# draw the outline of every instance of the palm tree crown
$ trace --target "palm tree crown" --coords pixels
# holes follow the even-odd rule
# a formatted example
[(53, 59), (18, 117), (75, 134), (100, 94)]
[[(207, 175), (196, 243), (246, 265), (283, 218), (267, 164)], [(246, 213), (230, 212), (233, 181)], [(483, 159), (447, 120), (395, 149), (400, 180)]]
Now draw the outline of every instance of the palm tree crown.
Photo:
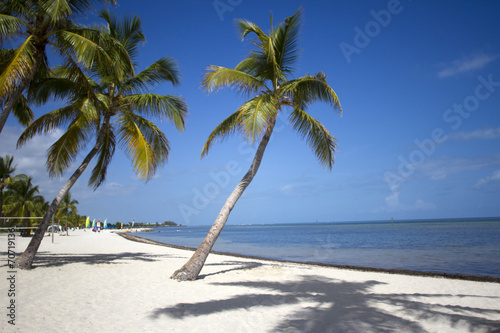
[(73, 23), (72, 19), (77, 15), (86, 13), (99, 3), (110, 3), (115, 4), (116, 0), (26, 0), (20, 1), (0, 0), (0, 41), (3, 45), (4, 41), (13, 40), (19, 45), (16, 49), (2, 49), (0, 65), (0, 103), (3, 108), (0, 118), (0, 133), (9, 114), (13, 110), (17, 118), (25, 125), (32, 119), (33, 115), (22, 93), (33, 80), (47, 76), (49, 71), (46, 50), (50, 46), (64, 59), (74, 58), (79, 62), (87, 66), (91, 65), (99, 54), (103, 57), (100, 46), (95, 41), (95, 32), (81, 27)]
[(184, 130), (187, 105), (181, 97), (173, 95), (160, 95), (147, 92), (161, 82), (170, 82), (175, 85), (179, 84), (180, 75), (175, 61), (171, 58), (161, 58), (137, 75), (130, 63), (134, 61), (137, 46), (144, 38), (139, 17), (127, 18), (120, 22), (104, 10), (100, 16), (106, 20), (107, 24), (101, 32), (117, 39), (130, 54), (128, 61), (123, 61), (113, 48), (107, 49), (109, 56), (116, 60), (111, 68), (107, 62), (96, 62), (87, 73), (73, 64), (57, 67), (54, 71), (56, 77), (43, 80), (34, 90), (34, 99), (40, 103), (44, 102), (51, 96), (64, 97), (68, 99), (68, 106), (49, 112), (33, 122), (20, 137), (18, 144), (21, 145), (37, 134), (49, 131), (69, 121), (67, 131), (50, 147), (47, 165), (50, 175), (55, 176), (61, 175), (75, 159), (78, 153), (94, 135), (98, 134), (99, 147), (97, 164), (92, 172), (89, 184), (96, 188), (105, 180), (106, 172), (118, 142), (122, 146), (132, 160), (134, 169), (140, 177), (147, 180), (151, 178), (158, 167), (162, 165), (168, 157), (169, 145), (164, 133), (151, 121), (146, 117), (166, 118), (171, 120), (180, 131)]
[(294, 70), (293, 66), (297, 59), (298, 51), (297, 45), (299, 33), (301, 13), (300, 8), (295, 14), (288, 18), (276, 28), (272, 27), (270, 32), (266, 34), (254, 23), (244, 20), (239, 20), (237, 24), (240, 36), (244, 39), (248, 35), (254, 35), (250, 42), (255, 48), (250, 54), (233, 69), (217, 66), (209, 66), (203, 80), (203, 85), (206, 91), (214, 91), (225, 86), (229, 86), (242, 93), (256, 96), (244, 102), (240, 108), (221, 123), (210, 135), (203, 148), (202, 156), (206, 155), (214, 142), (228, 134), (238, 131), (253, 142), (262, 137), (271, 122), (285, 106), (291, 107), (289, 120), (295, 130), (306, 139), (321, 163), (331, 169), (333, 165), (336, 140), (322, 124), (306, 112), (309, 106), (316, 101), (326, 102), (341, 113), (342, 109), (336, 93), (327, 83), (325, 74), (321, 72), (315, 75), (308, 75), (295, 79), (289, 78)]

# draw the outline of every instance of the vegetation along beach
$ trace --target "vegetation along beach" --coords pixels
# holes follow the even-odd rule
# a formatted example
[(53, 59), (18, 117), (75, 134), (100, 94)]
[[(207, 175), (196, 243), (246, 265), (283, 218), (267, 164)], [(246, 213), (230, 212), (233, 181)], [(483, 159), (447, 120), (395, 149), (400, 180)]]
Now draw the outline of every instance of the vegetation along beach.
[(0, 0), (0, 301), (3, 309), (0, 330), (11, 332), (453, 332), (500, 332), (500, 92), (499, 1), (490, 0), (453, 3), (409, 0), (345, 1), (236, 1), (29, 0)]

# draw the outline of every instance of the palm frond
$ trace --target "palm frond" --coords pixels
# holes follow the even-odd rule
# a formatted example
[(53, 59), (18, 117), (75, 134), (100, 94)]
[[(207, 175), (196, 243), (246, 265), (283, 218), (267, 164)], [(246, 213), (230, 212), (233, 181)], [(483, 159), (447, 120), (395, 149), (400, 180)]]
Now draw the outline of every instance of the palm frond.
[(242, 133), (249, 141), (254, 142), (263, 135), (267, 128), (268, 123), (271, 118), (276, 116), (277, 112), (275, 98), (270, 94), (264, 94), (251, 99), (246, 102), (235, 112), (218, 125), (210, 135), (205, 144), (202, 151), (201, 157), (207, 155), (210, 148), (215, 142), (224, 138), (230, 134), (238, 131)]
[(24, 95), (20, 95), (20, 96), (16, 102), (13, 107), (13, 112), (14, 116), (20, 121), (18, 122), (25, 126), (26, 126), (33, 121), (34, 117), (35, 117), (33, 112), (30, 107), (27, 100)]
[(334, 160), (334, 156), (336, 149), (336, 139), (331, 134), (323, 125), (323, 124), (299, 108), (295, 108), (293, 112), (290, 115), (290, 120), (293, 127), (307, 142), (314, 152), (320, 163), (330, 169), (333, 167)]
[(113, 40), (107, 39), (96, 30), (86, 29), (66, 29), (64, 30), (59, 30), (54, 33), (57, 40), (57, 44), (51, 44), (63, 54), (67, 54), (68, 50), (71, 50), (76, 57), (76, 61), (83, 64), (88, 68), (92, 66), (98, 59), (103, 62), (109, 65), (116, 61), (115, 59), (111, 59), (100, 44), (105, 42), (110, 43), (116, 47), (117, 43), (113, 43)]
[(33, 53), (34, 49), (32, 43), (33, 36), (29, 36), (17, 50), (10, 60), (10, 61), (5, 67), (3, 71), (0, 75), (0, 98), (4, 98), (11, 91), (24, 79), (29, 76), (33, 69), (36, 61)]
[(116, 145), (115, 137), (113, 131), (112, 125), (109, 125), (107, 128), (103, 138), (103, 141), (99, 148), (97, 162), (95, 166), (92, 171), (89, 181), (88, 185), (92, 187), (95, 191), (105, 180), (108, 166), (110, 163), (114, 154), (115, 149)]
[(72, 119), (74, 119), (79, 112), (79, 111), (71, 106), (67, 106), (50, 112), (41, 116), (30, 124), (23, 132), (19, 138), (17, 144), (18, 148), (24, 145), (28, 141), (36, 135), (46, 133), (56, 129), (60, 127)]
[(290, 98), (296, 106), (302, 109), (306, 109), (312, 102), (321, 101), (327, 103), (335, 109), (341, 114), (342, 110), (338, 97), (334, 90), (326, 83), (326, 75), (321, 72), (314, 76), (309, 75), (284, 83), (280, 89), (282, 93)]
[(255, 97), (246, 102), (240, 107), (241, 113), (241, 129), (246, 138), (252, 142), (254, 142), (263, 135), (266, 130), (270, 118), (276, 116), (278, 110), (276, 108), (276, 98), (271, 94), (263, 94)]
[(265, 84), (261, 80), (256, 77), (242, 71), (231, 69), (225, 67), (215, 66), (212, 65), (207, 68), (207, 72), (203, 76), (202, 86), (204, 87), (205, 91), (210, 92), (216, 91), (225, 86), (231, 87), (240, 92), (247, 94), (255, 93), (259, 91), (260, 89), (265, 88)]
[(67, 17), (71, 16), (72, 12), (70, 5), (71, 1), (63, 0), (51, 0), (45, 1), (40, 3), (43, 11), (48, 20), (50, 20), (52, 25), (57, 25), (61, 20), (65, 20)]
[(48, 150), (48, 156), (46, 164), (50, 177), (61, 176), (67, 168), (73, 163), (79, 151), (84, 148), (94, 133), (95, 129), (90, 121), (82, 115), (80, 115), (70, 124), (68, 128), (63, 134)]
[[(109, 4), (114, 6), (118, 5), (116, 0), (65, 0), (64, 1), (68, 1), (72, 11), (78, 14), (85, 14), (89, 11), (93, 9), (96, 5), (101, 4)], [(57, 1), (61, 1), (63, 0), (55, 0)]]
[(134, 109), (139, 112), (161, 119), (167, 118), (173, 122), (180, 131), (184, 130), (185, 126), (185, 121), (187, 116), (188, 110), (187, 104), (183, 98), (173, 95), (160, 95), (149, 93), (151, 94), (142, 94), (123, 96), (122, 103), (128, 109)]
[(20, 18), (2, 13), (0, 13), (0, 34), (2, 38), (6, 38), (8, 39), (20, 33), (25, 25), (24, 21)]
[(271, 63), (267, 61), (267, 56), (257, 52), (251, 51), (248, 57), (239, 63), (235, 68), (235, 70), (241, 71), (249, 74), (255, 77), (264, 82), (268, 80), (272, 81), (274, 77), (275, 67), (271, 61)]
[(168, 58), (164, 57), (156, 61), (146, 69), (129, 79), (120, 86), (120, 92), (129, 92), (138, 93), (142, 91), (146, 91), (161, 83), (170, 82), (175, 86), (180, 84), (180, 74), (178, 66), (176, 62), (173, 58)]
[(142, 179), (147, 180), (151, 179), (159, 166), (162, 166), (168, 157), (169, 147), (168, 142), (165, 136), (156, 125), (144, 118), (129, 112), (121, 112), (116, 121), (118, 129), (118, 133), (119, 141), (132, 161), (134, 170)]
[(214, 143), (218, 141), (223, 139), (229, 135), (233, 133), (241, 130), (242, 109), (238, 109), (237, 111), (232, 114), (223, 121), (212, 131), (204, 145), (201, 155), (202, 158), (208, 154), (209, 150)]
[(52, 99), (62, 99), (70, 97), (74, 94), (74, 91), (79, 89), (79, 86), (74, 82), (70, 80), (58, 78), (48, 78), (35, 83), (30, 87), (30, 100), (37, 105), (41, 105), (46, 103)]
[(119, 41), (133, 65), (133, 67), (139, 65), (132, 60), (138, 56), (138, 46), (140, 42), (144, 43), (146, 39), (143, 33), (141, 20), (138, 16), (130, 17), (131, 16), (124, 17), (121, 21), (108, 10), (104, 8), (98, 16), (104, 19), (107, 23), (106, 31), (109, 36)]
[(243, 41), (247, 35), (254, 32), (256, 40), (251, 40), (251, 44), (259, 48), (268, 43), (269, 37), (262, 31), (258, 25), (250, 21), (242, 19), (236, 21), (238, 32)]
[(285, 19), (284, 23), (280, 25), (277, 29), (273, 31), (272, 37), (273, 45), (275, 52), (276, 61), (281, 71), (287, 74), (291, 73), (293, 68), (292, 66), (295, 62), (298, 56), (299, 50), (297, 46), (302, 14), (302, 9), (298, 9), (292, 16)]

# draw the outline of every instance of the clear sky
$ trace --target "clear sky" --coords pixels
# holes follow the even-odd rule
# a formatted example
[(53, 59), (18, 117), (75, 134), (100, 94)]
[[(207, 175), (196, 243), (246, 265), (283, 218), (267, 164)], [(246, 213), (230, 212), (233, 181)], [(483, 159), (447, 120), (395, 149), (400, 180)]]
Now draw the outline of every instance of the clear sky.
[[(95, 192), (86, 186), (90, 172), (85, 173), (72, 190), (72, 196), (79, 201), (79, 213), (90, 217), (125, 222), (132, 220), (150, 222), (170, 220), (187, 225), (211, 224), (231, 191), (247, 170), (255, 148), (236, 135), (214, 146), (207, 157), (200, 159), (201, 148), (214, 127), (238, 108), (244, 98), (227, 89), (208, 95), (200, 87), (202, 74), (208, 65), (233, 67), (246, 56), (250, 46), (237, 37), (234, 20), (238, 18), (249, 19), (268, 31), (271, 11), (276, 24), (291, 15), (302, 5), (304, 13), (300, 47), (302, 52), (297, 64), (296, 76), (323, 71), (329, 83), (339, 96), (344, 111), (342, 117), (324, 104), (315, 104), (309, 110), (338, 138), (338, 150), (332, 171), (321, 166), (308, 146), (289, 126), (285, 112), (279, 121), (258, 173), (230, 215), (228, 224), (284, 223), (432, 218), (500, 216), (500, 41), (499, 1), (431, 1), (427, 0), (335, 1), (258, 0), (156, 1), (118, 0), (117, 14), (136, 14), (141, 17), (147, 41), (140, 51), (140, 69), (144, 68), (162, 56), (175, 57), (183, 74), (180, 87), (162, 85), (154, 92), (166, 94), (176, 93), (186, 98), (189, 108), (186, 131), (178, 133), (168, 121), (160, 124), (170, 142), (171, 151), (168, 163), (147, 183), (138, 180), (123, 152), (117, 149), (105, 183)], [(0, 155), (14, 154), (18, 171), (32, 175), (46, 199), (51, 201), (69, 176), (49, 180), (44, 166), (46, 150), (57, 135), (36, 138), (22, 149), (15, 150), (15, 143), (22, 129), (11, 117), (0, 137)], [(36, 111), (38, 115), (56, 106), (49, 105)]]

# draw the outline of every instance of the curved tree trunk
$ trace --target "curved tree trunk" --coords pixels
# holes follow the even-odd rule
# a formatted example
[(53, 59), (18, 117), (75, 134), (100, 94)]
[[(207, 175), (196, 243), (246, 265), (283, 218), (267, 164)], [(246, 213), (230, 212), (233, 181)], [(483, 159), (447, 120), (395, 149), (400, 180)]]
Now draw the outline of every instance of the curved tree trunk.
[(269, 141), (276, 122), (276, 117), (272, 118), (264, 135), (259, 145), (250, 168), (228, 198), (222, 208), (214, 223), (201, 244), (187, 263), (174, 273), (171, 278), (181, 281), (192, 280), (196, 280), (211, 250), (222, 230), (229, 216), (237, 201), (253, 179), (258, 170), (267, 145)]
[(107, 130), (108, 124), (104, 124), (100, 131), (95, 145), (85, 158), (78, 168), (65, 184), (50, 205), (35, 233), (26, 249), (15, 262), (15, 266), (22, 269), (31, 269), (35, 256), (46, 232), (50, 223), (52, 217), (55, 213), (59, 205), (64, 197), (82, 174), (92, 159), (97, 153), (103, 141), (105, 131)]

